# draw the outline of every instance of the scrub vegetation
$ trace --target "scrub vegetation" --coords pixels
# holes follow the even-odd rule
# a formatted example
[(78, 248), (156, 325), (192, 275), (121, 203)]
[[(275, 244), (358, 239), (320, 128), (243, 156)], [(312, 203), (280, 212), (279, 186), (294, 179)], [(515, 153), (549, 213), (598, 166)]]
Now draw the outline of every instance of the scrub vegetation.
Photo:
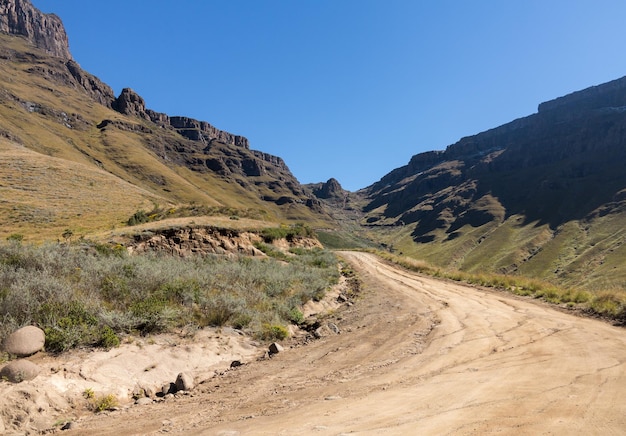
[(329, 287), (337, 282), (339, 275), (335, 255), (325, 250), (297, 250), (280, 259), (240, 257), (233, 260), (224, 256), (199, 256), (185, 259), (163, 255), (129, 256), (125, 250), (83, 241), (72, 244), (27, 245), (12, 239), (0, 246), (0, 340), (20, 326), (31, 324), (41, 327), (46, 333), (46, 350), (56, 352), (86, 346), (113, 347), (119, 344), (121, 336), (131, 334), (147, 335), (185, 327), (230, 326), (244, 330), (260, 339), (271, 340), (285, 337), (288, 323), (302, 322), (300, 307), (308, 300), (321, 298)]

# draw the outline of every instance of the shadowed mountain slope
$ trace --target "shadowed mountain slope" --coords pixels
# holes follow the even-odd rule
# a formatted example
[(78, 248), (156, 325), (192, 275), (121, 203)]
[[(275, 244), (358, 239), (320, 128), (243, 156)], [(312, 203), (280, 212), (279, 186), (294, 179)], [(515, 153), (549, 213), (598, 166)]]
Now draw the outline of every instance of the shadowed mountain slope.
[(423, 153), (413, 156), (408, 165), (394, 170), (363, 191), (368, 197), (364, 225), (381, 228), (388, 241), (398, 249), (444, 266), (452, 266), (467, 270), (527, 274), (569, 283), (592, 282), (600, 286), (623, 286), (626, 281), (624, 242), (626, 238), (626, 134), (626, 77), (541, 104), (537, 113), (474, 136), (464, 138), (444, 151)]

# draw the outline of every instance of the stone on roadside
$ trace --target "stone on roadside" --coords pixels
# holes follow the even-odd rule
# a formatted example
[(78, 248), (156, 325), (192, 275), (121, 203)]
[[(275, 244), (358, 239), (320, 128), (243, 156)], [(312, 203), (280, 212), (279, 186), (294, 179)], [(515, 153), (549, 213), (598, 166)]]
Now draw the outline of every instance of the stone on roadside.
[(269, 346), (269, 351), (270, 355), (277, 354), (285, 350), (284, 349), (280, 344), (279, 344), (275, 342)]
[(12, 361), (0, 370), (0, 379), (6, 380), (13, 383), (17, 383), (34, 379), (40, 372), (41, 368), (37, 365), (27, 360), (20, 360)]
[(328, 323), (328, 328), (333, 332), (336, 334), (340, 334), (341, 333), (340, 330), (337, 325), (331, 322)]
[(29, 356), (39, 351), (44, 347), (45, 341), (45, 334), (43, 330), (35, 326), (25, 326), (15, 331), (6, 338), (3, 343), (3, 348), (5, 352), (20, 357), (24, 357)]
[(173, 394), (177, 392), (176, 384), (171, 382), (163, 385), (161, 389), (161, 396), (165, 396), (169, 394)]
[(69, 430), (76, 429), (77, 427), (75, 423), (71, 421), (67, 422), (61, 427), (61, 430)]
[(147, 397), (143, 397), (138, 399), (135, 402), (136, 405), (148, 405), (153, 403), (153, 399)]
[(194, 387), (194, 380), (192, 376), (187, 373), (183, 372), (178, 374), (175, 384), (177, 391), (191, 391)]

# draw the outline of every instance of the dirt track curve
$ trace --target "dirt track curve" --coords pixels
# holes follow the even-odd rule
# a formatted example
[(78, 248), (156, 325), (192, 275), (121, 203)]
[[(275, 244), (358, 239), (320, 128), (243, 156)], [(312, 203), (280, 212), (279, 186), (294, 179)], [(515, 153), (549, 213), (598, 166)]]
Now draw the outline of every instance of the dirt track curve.
[(413, 274), (386, 264), (367, 253), (345, 252), (340, 255), (352, 264), (365, 284), (358, 303), (339, 314), (341, 334), (328, 336), (303, 347), (291, 348), (267, 361), (254, 361), (199, 387), (194, 396), (147, 406), (138, 406), (106, 415), (97, 415), (77, 423), (79, 428), (63, 434), (106, 434), (115, 435), (175, 433), (213, 435), (467, 435), (504, 434), (527, 435), (626, 435), (626, 331), (592, 319), (579, 318), (527, 300)]

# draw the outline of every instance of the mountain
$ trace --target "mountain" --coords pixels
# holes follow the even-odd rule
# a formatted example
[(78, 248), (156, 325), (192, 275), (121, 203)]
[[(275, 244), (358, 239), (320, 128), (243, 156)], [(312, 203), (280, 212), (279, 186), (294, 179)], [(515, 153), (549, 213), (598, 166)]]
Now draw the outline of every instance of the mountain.
[(78, 235), (122, 225), (135, 211), (156, 208), (178, 210), (194, 208), (220, 210), (229, 215), (243, 215), (275, 222), (303, 221), (325, 225), (330, 219), (314, 196), (305, 191), (281, 158), (251, 148), (245, 137), (220, 130), (207, 122), (181, 116), (171, 116), (148, 109), (143, 98), (129, 88), (116, 96), (111, 88), (95, 76), (83, 70), (71, 55), (67, 36), (61, 20), (56, 15), (40, 13), (28, 0), (0, 0), (0, 159), (0, 217), (4, 224), (0, 237), (18, 233), (33, 239), (56, 238), (68, 227)]
[(472, 272), (484, 271), (534, 276), (567, 284), (586, 284), (597, 287), (623, 287), (626, 279), (626, 227), (626, 77), (540, 104), (537, 113), (482, 133), (464, 138), (443, 150), (414, 155), (407, 165), (394, 170), (361, 192), (367, 199), (363, 224), (384, 234), (383, 238), (396, 249), (446, 267), (453, 267)]

